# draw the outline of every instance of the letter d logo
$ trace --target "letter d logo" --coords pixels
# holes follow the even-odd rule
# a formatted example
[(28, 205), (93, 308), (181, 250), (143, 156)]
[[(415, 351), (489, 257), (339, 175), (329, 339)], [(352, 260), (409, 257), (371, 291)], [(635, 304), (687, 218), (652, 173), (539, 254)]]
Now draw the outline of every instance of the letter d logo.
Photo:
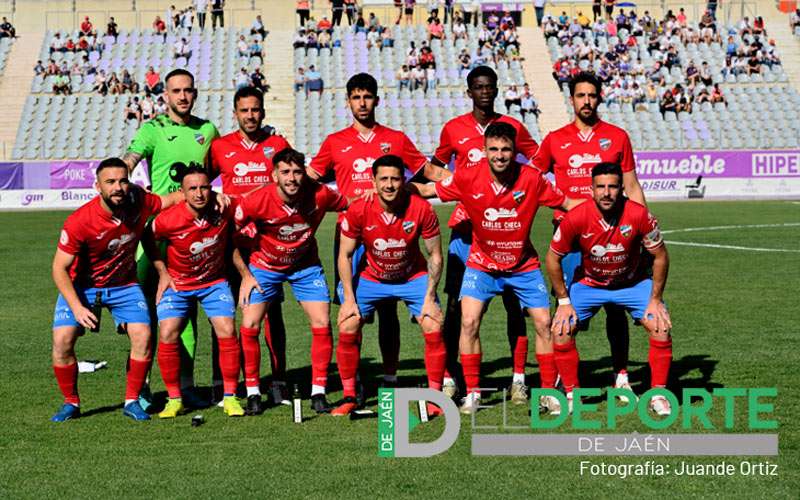
[[(382, 457), (428, 457), (442, 453), (450, 448), (458, 437), (461, 421), (458, 409), (451, 399), (440, 392), (429, 389), (412, 389), (380, 389), (378, 397), (378, 434), (379, 448), (378, 455)], [(409, 435), (411, 428), (408, 406), (411, 401), (427, 401), (435, 404), (443, 410), (442, 416), (445, 420), (445, 429), (441, 436), (435, 441), (428, 443), (409, 443)]]

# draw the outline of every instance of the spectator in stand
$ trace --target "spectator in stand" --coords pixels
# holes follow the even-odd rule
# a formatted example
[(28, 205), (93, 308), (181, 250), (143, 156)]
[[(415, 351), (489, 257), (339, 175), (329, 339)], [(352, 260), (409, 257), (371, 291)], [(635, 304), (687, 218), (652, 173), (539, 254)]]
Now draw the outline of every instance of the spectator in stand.
[(113, 95), (117, 94), (121, 94), (122, 89), (122, 85), (120, 81), (115, 72), (111, 72), (107, 80), (107, 84), (109, 93)]
[(710, 94), (706, 88), (702, 88), (695, 97), (694, 102), (701, 105), (705, 103), (710, 103), (711, 101)]
[(333, 29), (333, 23), (325, 16), (323, 16), (322, 20), (320, 20), (317, 24), (317, 30), (322, 31), (327, 31), (331, 32)]
[(180, 19), (180, 25), (184, 33), (191, 33), (193, 25), (194, 19), (194, 10), (192, 6), (189, 6), (181, 12)]
[(104, 96), (108, 93), (109, 89), (107, 84), (107, 80), (105, 72), (106, 71), (100, 70), (95, 75), (93, 87), (92, 91)]
[(297, 0), (296, 3), (296, 12), (299, 17), (300, 26), (303, 27), (305, 26), (305, 22), (310, 19), (310, 2), (307, 0)]
[(304, 89), (306, 76), (305, 77), (305, 72), (303, 67), (298, 67), (295, 75), (294, 84), (294, 92), (298, 92)]
[(511, 86), (507, 88), (504, 94), (504, 100), (507, 113), (510, 113), (511, 106), (516, 105), (521, 107), (521, 98), (519, 94), (515, 85), (511, 85)]
[(249, 57), (258, 57), (263, 62), (263, 47), (261, 43), (258, 39), (254, 37), (251, 41), (249, 48)]
[(699, 80), (700, 76), (699, 71), (695, 65), (693, 61), (690, 61), (685, 71), (687, 83), (692, 87), (696, 85)]
[(304, 29), (302, 28), (295, 33), (293, 41), (293, 48), (297, 49), (298, 48), (304, 48), (306, 45), (307, 37)]
[(366, 37), (367, 49), (375, 47), (377, 48), (381, 48), (381, 37), (379, 31), (374, 27), (370, 27), (367, 33)]
[(436, 61), (433, 52), (430, 47), (423, 46), (421, 50), (419, 58), (418, 63), (423, 69), (433, 68), (435, 69), (436, 65)]
[(248, 74), (246, 68), (242, 67), (233, 80), (233, 84), (237, 91), (242, 88), (250, 86), (250, 79)]
[(394, 41), (391, 29), (389, 26), (383, 28), (381, 35), (381, 49), (385, 48), (390, 48), (394, 47)]
[(713, 89), (711, 95), (711, 103), (720, 103), (727, 104), (722, 92), (718, 84), (714, 84)]
[(436, 71), (434, 67), (430, 66), (425, 71), (425, 83), (426, 81), (425, 93), (429, 90), (433, 90), (436, 88), (438, 81), (436, 74)]
[(525, 84), (524, 91), (522, 96), (520, 105), (521, 109), (521, 115), (524, 122), (525, 116), (528, 112), (532, 114), (538, 119), (540, 112), (538, 105), (531, 93), (529, 89), (528, 84)]
[(416, 0), (403, 0), (404, 24), (409, 25), (413, 24), (413, 17)]
[(59, 95), (57, 94), (70, 95), (71, 93), (71, 81), (69, 76), (67, 72), (61, 72), (54, 77), (53, 82), (53, 90), (54, 94)]
[(419, 66), (411, 68), (411, 74), (412, 90), (416, 90), (420, 88), (426, 88), (426, 71)]
[(453, 36), (454, 41), (460, 39), (467, 40), (468, 36), (466, 26), (463, 21), (459, 18), (453, 24), (451, 29)]
[(188, 61), (191, 57), (192, 53), (188, 44), (186, 38), (182, 38), (176, 42), (173, 47), (173, 56), (175, 60), (182, 57)]
[(80, 26), (80, 35), (87, 36), (92, 33), (93, 29), (93, 26), (90, 20), (89, 16), (86, 16)]
[(345, 7), (345, 11), (348, 21), (348, 25), (353, 25), (354, 21), (356, 17), (356, 13), (358, 12), (358, 8), (356, 0), (344, 0)]
[(405, 88), (411, 89), (411, 72), (407, 65), (402, 65), (401, 69), (397, 71), (396, 78), (398, 85), (398, 92)]
[(375, 14), (374, 12), (370, 12), (368, 22), (368, 29), (374, 28), (379, 31), (382, 29), (379, 20)]
[(194, 9), (197, 14), (198, 25), (201, 31), (204, 29), (206, 18), (208, 6), (208, 0), (194, 0)]
[(328, 31), (320, 31), (317, 37), (317, 44), (318, 48), (324, 48), (331, 49), (331, 33)]
[(65, 46), (63, 37), (61, 39), (60, 33), (56, 32), (52, 40), (49, 48), (49, 52), (51, 55), (55, 52), (66, 52)]
[(440, 22), (438, 18), (434, 18), (427, 28), (428, 34), (428, 40), (430, 43), (433, 39), (444, 40), (445, 36), (444, 31), (444, 25)]
[(699, 74), (699, 78), (701, 83), (707, 87), (711, 87), (713, 80), (710, 68), (707, 62), (703, 61)]
[(65, 43), (64, 46), (64, 51), (67, 52), (75, 52), (76, 48), (75, 44), (71, 38), (67, 38)]
[(45, 75), (47, 69), (44, 65), (41, 60), (38, 60), (37, 63), (34, 68), (35, 75), (37, 76), (41, 75)]
[(152, 26), (154, 34), (163, 36), (163, 42), (166, 42), (167, 32), (167, 27), (164, 21), (160, 16), (156, 16), (153, 22)]
[(107, 25), (106, 32), (106, 36), (111, 36), (115, 38), (115, 43), (119, 35), (118, 30), (118, 26), (116, 22), (114, 17), (110, 17)]
[(155, 111), (155, 116), (164, 115), (162, 114), (167, 114), (167, 105), (162, 95), (157, 98), (154, 111)]
[(800, 28), (800, 8), (797, 8), (790, 16), (790, 20), (789, 18), (790, 25), (790, 27), (794, 33), (799, 26)]
[(218, 22), (220, 27), (220, 28), (224, 28), (224, 12), (225, 0), (212, 0), (211, 9), (211, 16), (212, 28), (216, 28)]
[(344, 0), (329, 0), (331, 5), (332, 13), (332, 24), (335, 26), (340, 26), (344, 9)]
[(171, 5), (167, 10), (165, 14), (166, 27), (169, 32), (173, 32), (179, 25), (179, 13), (174, 5)]
[(646, 98), (647, 102), (652, 103), (657, 103), (659, 98), (658, 88), (656, 86), (653, 81), (649, 81), (647, 85), (646, 92)]
[(591, 25), (592, 21), (580, 11), (578, 11), (577, 22), (583, 29), (589, 29)]
[[(600, 18), (602, 19), (602, 0), (592, 0), (592, 10), (593, 16), (592, 21), (595, 22)], [(543, 6), (544, 8), (544, 2), (542, 2)]]
[(673, 90), (674, 97), (677, 104), (676, 109), (678, 113), (684, 112), (691, 113), (692, 106), (692, 102), (691, 98), (687, 95), (687, 91), (679, 84), (676, 84)]
[(134, 96), (133, 98), (128, 100), (125, 108), (124, 113), (126, 117), (126, 121), (136, 120), (138, 124), (141, 124), (142, 118), (142, 112), (138, 97)]
[(459, 75), (461, 79), (466, 78), (466, 76), (472, 68), (471, 58), (469, 54), (466, 49), (462, 49), (462, 50), (458, 58), (459, 62)]
[(0, 39), (5, 37), (14, 38), (16, 37), (16, 31), (13, 25), (8, 21), (6, 17), (2, 17), (2, 23), (0, 23)]
[(59, 73), (59, 68), (57, 63), (52, 59), (50, 59), (46, 70), (46, 76), (55, 75)]
[(614, 8), (615, 0), (604, 0), (606, 16), (607, 20), (612, 20), (613, 12)]
[(318, 41), (318, 37), (316, 32), (310, 29), (307, 33), (305, 45), (306, 49), (306, 54), (308, 53), (308, 49), (317, 49), (319, 46)]
[(251, 26), (250, 35), (256, 35), (256, 34), (260, 35), (262, 40), (266, 39), (267, 32), (264, 25), (262, 20), (261, 15), (257, 15)]
[(666, 112), (676, 112), (677, 108), (677, 104), (671, 91), (668, 90), (664, 92), (660, 105), (660, 110), (662, 117), (666, 117)]
[(154, 117), (155, 111), (155, 104), (151, 96), (147, 96), (141, 100), (141, 111), (142, 121), (146, 121)]
[(324, 83), (321, 75), (316, 69), (314, 65), (310, 65), (306, 75), (305, 88), (307, 97), (310, 92), (319, 92), (320, 96), (321, 96), (324, 90)]
[(266, 77), (261, 71), (259, 67), (256, 67), (250, 75), (250, 81), (252, 86), (259, 89), (264, 93), (269, 92), (269, 85), (266, 84)]
[(161, 81), (159, 73), (155, 71), (153, 66), (149, 66), (147, 71), (145, 75), (145, 82), (144, 89), (146, 96), (157, 95), (163, 94), (164, 86)]
[(355, 22), (354, 31), (356, 33), (367, 33), (367, 25), (362, 13), (359, 13)]
[(133, 94), (137, 94), (139, 91), (139, 86), (137, 82), (133, 78), (130, 74), (126, 68), (122, 73), (121, 78), (122, 92), (128, 91)]

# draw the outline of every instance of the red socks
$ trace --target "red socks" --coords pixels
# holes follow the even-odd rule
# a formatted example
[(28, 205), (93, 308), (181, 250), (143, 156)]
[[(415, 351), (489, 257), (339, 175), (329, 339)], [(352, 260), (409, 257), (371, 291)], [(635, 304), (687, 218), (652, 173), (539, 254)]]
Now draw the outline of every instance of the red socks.
[(180, 383), (180, 364), (179, 345), (177, 342), (173, 343), (167, 343), (159, 342), (158, 346), (157, 355), (158, 363), (161, 375), (167, 390), (169, 398), (181, 398)]
[(244, 362), (244, 369), (245, 383), (246, 387), (259, 387), (261, 353), (260, 346), (258, 337), (259, 333), (259, 328), (249, 328), (240, 326), (240, 338)]
[(74, 361), (72, 364), (66, 365), (53, 365), (54, 373), (60, 390), (64, 398), (64, 402), (78, 406), (80, 402), (77, 388), (78, 370), (78, 365)]
[(579, 387), (578, 374), (579, 356), (574, 339), (564, 344), (554, 344), (554, 353), (555, 363), (560, 374), (566, 391), (569, 392), (575, 387)]
[(480, 384), (480, 369), (482, 354), (478, 353), (476, 354), (461, 354), (461, 360), (467, 393), (477, 392)]
[(549, 353), (541, 354), (537, 353), (536, 358), (539, 366), (541, 386), (543, 388), (554, 388), (558, 371), (556, 364), (554, 353)]
[(513, 351), (513, 373), (524, 373), (528, 355), (528, 347), (529, 345), (527, 336), (519, 336), (516, 340), (516, 344)]
[(131, 358), (129, 360), (129, 370), (127, 374), (127, 380), (125, 396), (125, 400), (137, 400), (138, 398), (147, 375), (150, 365), (151, 359), (139, 360)]
[(220, 368), (223, 380), (224, 392), (225, 395), (231, 395), (235, 394), (238, 382), (240, 367), (240, 350), (238, 341), (234, 336), (227, 338), (218, 338), (219, 350), (219, 360)]
[(356, 397), (356, 376), (360, 359), (361, 332), (340, 332), (339, 337), (339, 342), (337, 348), (337, 362), (343, 389), (343, 393), (344, 397)]
[(672, 356), (672, 342), (671, 338), (665, 341), (661, 341), (650, 338), (649, 361), (651, 372), (651, 387), (666, 387)]
[(331, 326), (319, 328), (311, 328), (312, 335), (311, 348), (312, 384), (325, 387), (327, 383), (327, 377), (333, 349), (333, 340)]
[(424, 334), (425, 345), (424, 354), (425, 365), (428, 378), (428, 382), (429, 388), (437, 391), (441, 390), (443, 377), (446, 361), (446, 349), (441, 331), (436, 331)]

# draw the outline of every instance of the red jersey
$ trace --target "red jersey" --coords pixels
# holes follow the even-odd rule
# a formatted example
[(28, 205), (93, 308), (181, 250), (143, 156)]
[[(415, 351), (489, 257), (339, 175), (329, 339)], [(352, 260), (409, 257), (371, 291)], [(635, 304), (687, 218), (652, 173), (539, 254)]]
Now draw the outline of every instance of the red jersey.
[(403, 132), (377, 124), (367, 136), (362, 136), (353, 125), (329, 135), (322, 144), (319, 151), (308, 166), (322, 176), (333, 170), (339, 192), (349, 199), (360, 196), (364, 191), (374, 189), (373, 177), (371, 169), (373, 161), (382, 155), (391, 154), (401, 157), (411, 173), (415, 174), (425, 166), (427, 159)]
[(626, 198), (619, 221), (613, 224), (606, 221), (593, 201), (584, 202), (564, 216), (553, 236), (550, 249), (557, 254), (562, 255), (578, 249), (582, 255), (582, 265), (575, 278), (584, 284), (592, 287), (617, 288), (633, 284), (644, 278), (644, 268), (641, 264), (642, 244), (647, 249), (652, 249), (664, 244), (656, 218), (645, 207)]
[(179, 291), (197, 289), (216, 284), (225, 280), (226, 266), (225, 255), (233, 224), (233, 207), (229, 206), (221, 213), (214, 211), (207, 216), (196, 218), (184, 201), (158, 214), (151, 226), (156, 239), (167, 241), (166, 260), (167, 269)]
[(87, 288), (97, 287), (104, 288), (129, 285), (137, 282), (135, 253), (147, 220), (162, 209), (161, 197), (145, 192), (138, 188), (132, 188), (129, 192), (131, 206), (120, 218), (101, 207), (101, 196), (96, 197), (79, 208), (66, 219), (59, 238), (58, 249), (76, 257), (69, 269), (70, 277), (76, 287)]
[(275, 272), (286, 273), (313, 265), (319, 265), (318, 249), (314, 234), (327, 211), (340, 211), (346, 209), (347, 203), (342, 195), (323, 185), (309, 185), (307, 196), (290, 206), (279, 197), (277, 183), (264, 186), (242, 199), (235, 211), (236, 224), (243, 227), (251, 222), (255, 223), (257, 246), (250, 255), (250, 264), (262, 269)]
[[(534, 141), (526, 127), (519, 121), (507, 115), (498, 114), (486, 127), (481, 126), (474, 117), (471, 111), (452, 119), (445, 124), (441, 131), (439, 144), (433, 156), (443, 164), (448, 164), (451, 158), (455, 155), (455, 169), (471, 168), (481, 163), (485, 156), (485, 143), (484, 134), (486, 129), (491, 123), (498, 122), (508, 123), (513, 126), (517, 134), (516, 138), (515, 147), (518, 154), (524, 156), (528, 161), (532, 160), (538, 149), (538, 144)], [(461, 224), (465, 224), (458, 229), (463, 232), (469, 232), (469, 221), (463, 217), (464, 213), (463, 208), (459, 202), (448, 223), (449, 227), (455, 228)]]
[(213, 177), (220, 175), (222, 179), (224, 193), (231, 195), (241, 195), (261, 186), (273, 182), (272, 176), (273, 168), (272, 158), (275, 154), (284, 149), (290, 147), (289, 143), (280, 135), (271, 135), (259, 143), (252, 143), (243, 138), (239, 131), (236, 131), (216, 139), (212, 142), (210, 153), (211, 168)]
[(426, 261), (420, 250), (419, 238), (430, 239), (440, 235), (438, 220), (430, 203), (416, 195), (410, 195), (406, 207), (401, 213), (393, 214), (385, 212), (376, 196), (369, 202), (360, 199), (352, 204), (345, 213), (341, 225), (342, 235), (364, 243), (368, 263), (361, 273), (361, 277), (377, 282), (405, 282), (416, 278), (427, 273)]
[(472, 234), (473, 238), (467, 265), (472, 268), (487, 272), (528, 272), (539, 268), (538, 257), (529, 237), (532, 224), (539, 206), (557, 207), (564, 203), (566, 197), (535, 169), (519, 166), (519, 174), (511, 186), (497, 184), (491, 177), (489, 163), (485, 160), (476, 168), (457, 170), (453, 176), (436, 183), (435, 190), (442, 201), (461, 201), (473, 226)]
[[(544, 172), (553, 172), (555, 176), (556, 186), (573, 199), (592, 198), (591, 182), (591, 170), (597, 163), (610, 162), (619, 164), (624, 172), (635, 171), (635, 165), (632, 147), (628, 135), (623, 129), (601, 120), (590, 130), (583, 133), (572, 123), (550, 133), (544, 139), (533, 160), (533, 164)], [(564, 216), (564, 211), (556, 211), (555, 218), (560, 219)]]

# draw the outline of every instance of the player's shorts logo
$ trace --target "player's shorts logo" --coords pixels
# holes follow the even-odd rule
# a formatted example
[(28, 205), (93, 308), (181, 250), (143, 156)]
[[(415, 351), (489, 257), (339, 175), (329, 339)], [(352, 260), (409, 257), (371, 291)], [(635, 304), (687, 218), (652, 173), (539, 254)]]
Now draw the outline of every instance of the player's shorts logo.
[(218, 299), (223, 302), (231, 302), (232, 300), (231, 296), (228, 295), (224, 293), (220, 293), (222, 294), (219, 294)]
[(316, 279), (314, 280), (313, 281), (313, 285), (318, 288), (322, 288), (326, 286), (323, 282), (322, 280)]
[(375, 158), (368, 157), (366, 158), (360, 158), (355, 160), (352, 165), (354, 170), (358, 173), (362, 173), (371, 168)]
[(468, 160), (472, 163), (476, 163), (482, 160), (486, 156), (482, 149), (477, 148), (473, 148), (468, 151), (467, 156)]
[(377, 238), (373, 243), (374, 248), (379, 251), (383, 251), (392, 248), (405, 248), (407, 243), (403, 240), (401, 240), (390, 238), (385, 240), (381, 238)]
[(134, 239), (134, 233), (127, 233), (120, 236), (120, 238), (111, 240), (108, 244), (108, 250), (113, 253), (117, 251), (121, 247), (128, 243)]
[(510, 210), (503, 208), (498, 209), (492, 208), (487, 208), (484, 212), (484, 216), (487, 221), (493, 222), (501, 218), (514, 218), (518, 216), (515, 207)]
[(599, 155), (594, 155), (586, 153), (584, 154), (575, 154), (570, 156), (568, 162), (571, 168), (578, 168), (585, 164), (595, 164), (603, 162)]
[(246, 163), (240, 162), (235, 165), (233, 169), (235, 174), (240, 177), (248, 174), (254, 172), (266, 172), (267, 168), (264, 163), (254, 162), (250, 162)]
[(143, 301), (139, 301), (138, 300), (137, 305), (140, 310), (147, 310), (147, 304)]
[(216, 244), (218, 240), (218, 235), (213, 236), (205, 238), (201, 241), (194, 242), (190, 247), (190, 251), (194, 256), (202, 252), (208, 248)]

